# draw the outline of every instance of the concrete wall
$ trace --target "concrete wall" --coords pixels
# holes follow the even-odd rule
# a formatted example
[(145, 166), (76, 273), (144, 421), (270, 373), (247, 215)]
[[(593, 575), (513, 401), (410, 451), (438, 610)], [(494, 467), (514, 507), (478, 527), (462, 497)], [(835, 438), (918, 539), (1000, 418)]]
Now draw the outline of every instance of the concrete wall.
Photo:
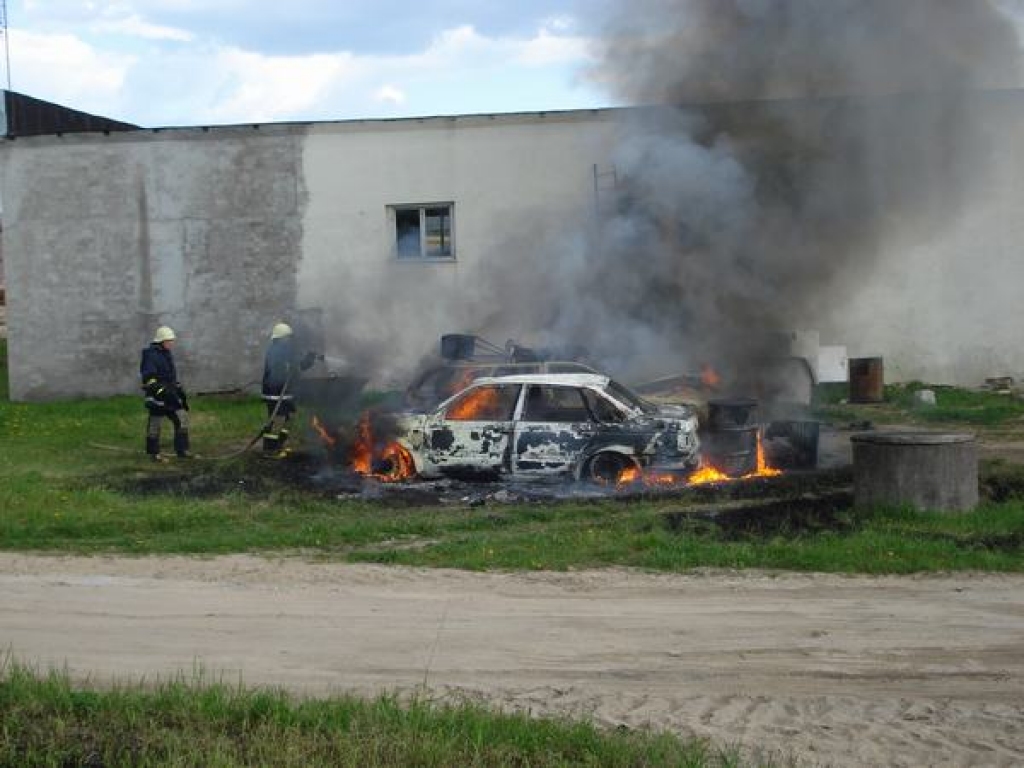
[[(12, 397), (27, 400), (137, 392), (138, 352), (159, 324), (170, 324), (180, 336), (175, 352), (184, 382), (199, 392), (240, 387), (258, 380), (268, 328), (278, 319), (294, 319), (307, 308), (320, 311), (330, 354), (371, 364), (377, 381), (399, 384), (444, 332), (465, 329), (485, 315), (501, 285), (481, 278), (492, 259), (516, 259), (516, 249), (547, 225), (572, 226), (593, 213), (593, 166), (607, 160), (614, 130), (612, 112), (580, 112), (226, 128), (149, 130), (125, 134), (24, 138), (0, 146), (10, 305), (10, 380)], [(430, 203), (454, 204), (456, 251), (453, 261), (414, 263), (395, 259), (392, 205)]]
[[(610, 112), (576, 112), (518, 116), (439, 118), (390, 122), (328, 124), (311, 127), (304, 150), (304, 175), (310, 196), (303, 229), (303, 259), (299, 275), (299, 304), (323, 308), (330, 351), (339, 356), (363, 355), (380, 381), (400, 383), (425, 353), (436, 349), (442, 332), (478, 330), (501, 302), (498, 265), (521, 260), (521, 248), (538, 245), (545, 229), (575, 230), (594, 212), (593, 166), (607, 162), (616, 128)], [(455, 259), (448, 261), (399, 260), (394, 253), (395, 230), (389, 206), (447, 201), (454, 205)]]
[[(257, 381), (270, 324), (303, 308), (321, 308), (329, 354), (371, 361), (381, 383), (396, 383), (444, 331), (476, 330), (502, 311), (502, 278), (549, 231), (579, 231), (594, 214), (593, 167), (607, 167), (619, 129), (616, 111), (582, 112), (132, 132), (120, 134), (22, 138), (0, 144), (0, 191), (8, 307), (11, 394), (25, 400), (137, 392), (137, 356), (157, 325), (170, 324), (181, 336), (176, 353), (185, 383), (197, 392), (233, 388)], [(917, 378), (937, 383), (977, 384), (986, 376), (1011, 375), (1024, 380), (1024, 308), (1018, 298), (1024, 271), (1019, 245), (1024, 234), (1024, 96), (1017, 94), (992, 108), (989, 147), (997, 168), (942, 234), (905, 232), (879, 243), (876, 265), (814, 317), (801, 318), (800, 328), (819, 331), (822, 345), (845, 344), (851, 356), (884, 356), (888, 380)], [(389, 205), (452, 202), (457, 253), (452, 261), (416, 263), (395, 259)]]
[(258, 378), (263, 339), (271, 322), (294, 305), (301, 238), (303, 191), (301, 156), (302, 128), (277, 127), (264, 130), (245, 128), (35, 138), (6, 142), (1, 153), (8, 319), (11, 397), (25, 400), (138, 392), (138, 355), (159, 324), (172, 325), (180, 339), (176, 354), (183, 380), (195, 390), (237, 387)]
[(984, 100), (980, 119), (985, 139), (978, 147), (978, 161), (987, 167), (979, 183), (964, 186), (962, 203), (937, 230), (904, 230), (880, 243), (872, 274), (845, 287), (845, 302), (838, 302), (819, 317), (822, 343), (847, 345), (849, 357), (884, 357), (886, 381), (918, 380), (969, 386), (981, 385), (987, 377), (1011, 376), (1024, 383), (1024, 303), (1021, 299), (1024, 285), (1024, 127), (1024, 93), (1004, 92)]

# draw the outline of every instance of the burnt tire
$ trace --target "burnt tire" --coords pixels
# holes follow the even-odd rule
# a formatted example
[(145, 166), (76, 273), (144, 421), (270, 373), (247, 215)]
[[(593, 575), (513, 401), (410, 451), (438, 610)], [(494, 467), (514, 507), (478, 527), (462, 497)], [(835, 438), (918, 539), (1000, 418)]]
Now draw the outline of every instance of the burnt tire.
[(632, 469), (639, 471), (639, 467), (635, 461), (628, 457), (618, 453), (610, 452), (603, 452), (595, 455), (586, 462), (582, 476), (584, 480), (601, 485), (617, 485), (626, 471)]

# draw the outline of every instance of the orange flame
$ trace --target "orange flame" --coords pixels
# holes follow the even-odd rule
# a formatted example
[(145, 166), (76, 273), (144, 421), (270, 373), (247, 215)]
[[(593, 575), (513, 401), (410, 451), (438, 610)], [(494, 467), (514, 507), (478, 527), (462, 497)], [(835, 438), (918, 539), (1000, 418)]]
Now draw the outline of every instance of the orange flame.
[(467, 369), (455, 380), (447, 386), (447, 395), (453, 395), (467, 388), (475, 379), (474, 373), (472, 369)]
[(499, 398), (497, 390), (489, 387), (481, 387), (456, 403), (448, 412), (448, 419), (466, 421), (487, 418), (487, 414), (493, 413), (499, 404)]
[(755, 472), (745, 477), (772, 477), (781, 475), (782, 471), (769, 466), (765, 454), (761, 431), (758, 431), (757, 440), (757, 460)]
[(390, 442), (381, 453), (381, 458), (389, 462), (390, 468), (385, 472), (378, 473), (373, 476), (388, 482), (394, 482), (409, 479), (415, 476), (416, 472), (415, 465), (412, 455), (405, 447), (396, 442)]
[[(375, 442), (372, 429), (370, 412), (366, 411), (361, 416), (356, 428), (356, 439), (350, 454), (350, 460), (353, 470), (362, 475), (372, 477), (385, 482), (395, 482), (412, 478), (416, 473), (414, 460), (410, 452), (398, 442), (389, 442), (377, 454), (375, 462)], [(374, 471), (375, 466), (381, 466), (386, 463), (387, 469)]]
[(731, 480), (729, 476), (712, 466), (708, 465), (701, 468), (689, 476), (686, 481), (686, 485), (700, 485), (719, 482), (723, 482)]
[(366, 475), (371, 474), (373, 454), (373, 437), (370, 422), (370, 414), (367, 410), (361, 416), (356, 428), (356, 439), (351, 451), (350, 460), (353, 469), (360, 474)]
[(756, 469), (740, 477), (734, 477), (709, 464), (702, 467), (688, 475), (659, 471), (647, 471), (634, 467), (625, 468), (619, 477), (615, 485), (620, 488), (639, 482), (648, 487), (687, 487), (739, 480), (747, 480), (760, 477), (772, 477), (783, 475), (782, 471), (771, 467), (766, 459), (761, 433), (758, 431), (756, 450)]
[(701, 384), (707, 389), (714, 390), (718, 389), (722, 381), (721, 377), (710, 364), (704, 363), (701, 367), (700, 378)]
[(630, 485), (645, 478), (641, 469), (635, 466), (629, 466), (620, 473), (616, 481), (616, 485), (619, 487)]

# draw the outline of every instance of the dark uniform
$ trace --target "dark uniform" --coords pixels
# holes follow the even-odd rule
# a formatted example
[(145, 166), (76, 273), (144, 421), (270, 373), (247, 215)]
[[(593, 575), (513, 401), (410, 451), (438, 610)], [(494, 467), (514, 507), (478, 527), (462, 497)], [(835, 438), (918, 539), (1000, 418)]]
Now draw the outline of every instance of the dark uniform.
[(267, 406), (268, 422), (263, 434), (263, 450), (269, 453), (282, 450), (288, 438), (289, 432), (287, 426), (296, 408), (293, 392), (300, 372), (309, 369), (315, 361), (316, 353), (308, 352), (300, 359), (297, 353), (290, 329), (287, 335), (272, 339), (266, 351), (261, 393)]
[(174, 427), (174, 448), (177, 456), (184, 458), (189, 456), (189, 423), (187, 394), (178, 381), (172, 352), (164, 343), (155, 341), (141, 351), (140, 374), (145, 395), (145, 406), (149, 413), (145, 445), (146, 453), (156, 460), (160, 459), (160, 436), (163, 419), (168, 418)]

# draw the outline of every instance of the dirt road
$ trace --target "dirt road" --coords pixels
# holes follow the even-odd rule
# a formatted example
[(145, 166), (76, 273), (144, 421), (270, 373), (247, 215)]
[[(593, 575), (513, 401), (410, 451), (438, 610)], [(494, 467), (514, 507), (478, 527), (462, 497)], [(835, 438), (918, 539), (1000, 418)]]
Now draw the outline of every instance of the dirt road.
[(865, 765), (1024, 765), (1024, 576), (969, 575), (899, 578), (713, 573), (680, 576), (614, 571), (506, 575), (309, 563), (298, 559), (270, 560), (252, 557), (131, 559), (44, 557), (0, 554), (0, 644), (21, 661), (64, 667), (99, 680), (168, 677), (200, 666), (210, 675), (251, 684), (277, 684), (301, 693), (426, 689), (438, 696), (463, 696), (541, 713), (592, 717), (601, 724), (656, 727), (799, 758), (802, 764)]

